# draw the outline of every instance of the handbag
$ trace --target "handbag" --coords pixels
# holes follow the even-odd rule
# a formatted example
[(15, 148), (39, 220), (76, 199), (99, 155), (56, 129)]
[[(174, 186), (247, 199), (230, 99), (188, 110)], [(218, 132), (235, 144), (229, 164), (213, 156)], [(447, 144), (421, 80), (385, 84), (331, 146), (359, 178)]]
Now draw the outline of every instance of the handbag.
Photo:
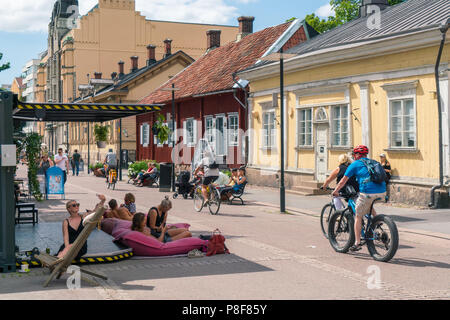
[(215, 229), (217, 230), (214, 230), (213, 234), (210, 240), (208, 240), (206, 257), (207, 256), (211, 256), (217, 254), (221, 254), (230, 253), (228, 249), (225, 245), (225, 238), (221, 233), (219, 229)]

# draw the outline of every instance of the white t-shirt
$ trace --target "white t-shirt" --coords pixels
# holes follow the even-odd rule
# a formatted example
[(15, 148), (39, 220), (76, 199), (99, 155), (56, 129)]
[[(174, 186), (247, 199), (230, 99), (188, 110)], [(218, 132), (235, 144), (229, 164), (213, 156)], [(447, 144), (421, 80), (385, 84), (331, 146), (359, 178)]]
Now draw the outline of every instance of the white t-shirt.
[[(55, 155), (55, 160), (56, 166), (58, 166), (61, 170), (66, 171), (67, 171), (66, 162), (68, 159), (66, 155), (58, 156), (60, 155)], [(60, 159), (62, 159), (64, 160), (56, 164), (56, 161), (62, 160)]]
[(201, 164), (202, 165), (204, 166), (204, 177), (217, 176), (219, 176), (219, 170), (218, 168), (212, 169), (207, 167), (215, 161), (207, 157), (205, 158), (203, 158)]

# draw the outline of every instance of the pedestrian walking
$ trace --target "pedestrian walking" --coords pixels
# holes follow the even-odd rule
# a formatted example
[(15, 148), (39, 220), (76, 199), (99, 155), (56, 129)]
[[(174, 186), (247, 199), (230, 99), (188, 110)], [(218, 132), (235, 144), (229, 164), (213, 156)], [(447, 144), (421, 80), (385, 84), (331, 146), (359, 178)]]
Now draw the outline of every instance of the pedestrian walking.
[(74, 151), (74, 155), (73, 153), (71, 160), (72, 158), (72, 168), (73, 176), (78, 176), (79, 174), (79, 168), (81, 159), (81, 155), (79, 154), (77, 149), (75, 150)]

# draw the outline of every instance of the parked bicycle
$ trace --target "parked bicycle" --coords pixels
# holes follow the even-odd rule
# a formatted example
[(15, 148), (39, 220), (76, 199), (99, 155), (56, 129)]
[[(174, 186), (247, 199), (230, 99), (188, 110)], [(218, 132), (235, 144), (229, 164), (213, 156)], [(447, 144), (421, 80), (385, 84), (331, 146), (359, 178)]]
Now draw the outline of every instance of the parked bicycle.
[[(399, 237), (397, 227), (395, 223), (391, 217), (381, 214), (377, 214), (374, 218), (372, 215), (374, 203), (385, 199), (377, 198), (372, 204), (369, 212), (363, 218), (362, 224), (361, 241), (362, 245), (366, 244), (369, 252), (374, 260), (382, 262), (387, 262), (393, 258), (398, 248), (399, 242)], [(355, 242), (354, 223), (355, 211), (355, 205), (354, 195), (347, 200), (348, 204), (347, 208), (331, 213), (328, 222), (328, 238), (331, 245), (336, 252), (342, 253), (346, 253)]]
[[(220, 192), (217, 187), (208, 184), (207, 189), (208, 199), (207, 203), (209, 210), (212, 215), (216, 215), (220, 208), (221, 203), (221, 199)], [(202, 194), (202, 189), (201, 184), (195, 188), (194, 195), (194, 208), (198, 213), (202, 210), (205, 205), (205, 200)]]

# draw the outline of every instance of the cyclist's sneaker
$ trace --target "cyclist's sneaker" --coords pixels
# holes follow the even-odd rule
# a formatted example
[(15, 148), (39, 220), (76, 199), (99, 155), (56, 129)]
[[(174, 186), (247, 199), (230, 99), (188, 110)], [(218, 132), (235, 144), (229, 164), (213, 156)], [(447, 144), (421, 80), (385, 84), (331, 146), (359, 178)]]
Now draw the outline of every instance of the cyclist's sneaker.
[(362, 249), (362, 245), (360, 244), (356, 245), (353, 245), (353, 246), (348, 249), (353, 252), (360, 251)]

